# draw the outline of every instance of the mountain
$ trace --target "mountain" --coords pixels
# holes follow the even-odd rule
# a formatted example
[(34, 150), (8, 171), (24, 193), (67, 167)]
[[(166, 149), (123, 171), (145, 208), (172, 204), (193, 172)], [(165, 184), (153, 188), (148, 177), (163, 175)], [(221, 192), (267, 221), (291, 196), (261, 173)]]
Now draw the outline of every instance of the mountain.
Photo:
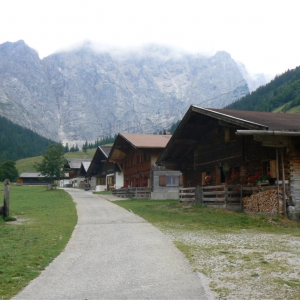
[(15, 122), (51, 139), (67, 142), (93, 141), (104, 136), (112, 136), (118, 132), (127, 132), (152, 133), (169, 127), (183, 116), (188, 107), (192, 104), (208, 107), (221, 108), (246, 95), (253, 89), (253, 81), (250, 89), (245, 71), (224, 51), (218, 52), (212, 57), (188, 54), (160, 46), (152, 45), (136, 50), (96, 50), (91, 43), (86, 43), (71, 51), (64, 51), (53, 54), (40, 60), (37, 52), (21, 41), (14, 43), (8, 42), (0, 45), (0, 114)]
[(273, 112), (296, 113), (300, 113), (300, 67), (287, 71), (281, 75), (277, 76), (269, 83), (265, 85), (260, 87), (255, 91), (248, 95), (234, 102), (226, 107), (226, 108), (230, 109), (245, 110), (264, 111)]

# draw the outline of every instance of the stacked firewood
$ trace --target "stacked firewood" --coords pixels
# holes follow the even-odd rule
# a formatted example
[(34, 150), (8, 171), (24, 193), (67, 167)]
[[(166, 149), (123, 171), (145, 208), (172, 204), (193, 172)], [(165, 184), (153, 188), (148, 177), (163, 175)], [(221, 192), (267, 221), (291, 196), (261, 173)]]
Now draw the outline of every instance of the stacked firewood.
[[(277, 190), (272, 189), (270, 190), (262, 191), (256, 194), (243, 198), (243, 206), (245, 211), (254, 212), (270, 213), (275, 214), (278, 212), (278, 203)], [(280, 212), (282, 215), (284, 210), (283, 201), (283, 196), (282, 189), (279, 194)]]

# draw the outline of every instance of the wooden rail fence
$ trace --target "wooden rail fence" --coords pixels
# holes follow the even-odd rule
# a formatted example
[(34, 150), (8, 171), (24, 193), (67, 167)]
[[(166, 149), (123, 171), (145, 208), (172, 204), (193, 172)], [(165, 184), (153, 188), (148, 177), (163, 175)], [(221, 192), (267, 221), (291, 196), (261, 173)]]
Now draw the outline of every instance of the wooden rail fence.
[(124, 198), (129, 198), (146, 199), (150, 199), (151, 197), (151, 188), (145, 187), (132, 187), (130, 188), (124, 188), (116, 189), (112, 189), (112, 194), (117, 197)]
[(194, 202), (209, 205), (225, 205), (229, 204), (234, 205), (241, 205), (242, 194), (241, 185), (219, 185), (217, 186), (200, 186), (185, 188), (181, 188), (179, 192), (179, 198), (181, 202), (186, 201), (190, 202)]
[(253, 187), (238, 185), (220, 185), (216, 186), (198, 186), (194, 187), (182, 188), (179, 191), (179, 202), (193, 202), (201, 204), (210, 205), (215, 205), (226, 206), (228, 205), (239, 206), (242, 211), (243, 207), (242, 201), (243, 197), (247, 196), (263, 191), (271, 189), (276, 189), (278, 186), (257, 186)]

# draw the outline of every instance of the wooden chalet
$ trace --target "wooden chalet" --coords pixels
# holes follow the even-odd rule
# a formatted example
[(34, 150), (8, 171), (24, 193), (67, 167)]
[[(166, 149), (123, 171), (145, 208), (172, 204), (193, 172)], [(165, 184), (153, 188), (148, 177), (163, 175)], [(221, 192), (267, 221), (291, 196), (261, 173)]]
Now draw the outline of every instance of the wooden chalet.
[(119, 188), (123, 186), (123, 174), (119, 168), (118, 164), (108, 161), (108, 156), (112, 147), (110, 146), (98, 146), (95, 153), (93, 158), (87, 171), (87, 176), (89, 180), (90, 185), (92, 189), (96, 189), (98, 191), (110, 190), (114, 188)]
[(124, 186), (139, 187), (146, 186), (148, 187), (150, 183), (150, 178), (151, 168), (155, 163), (160, 154), (170, 139), (172, 135), (161, 135), (141, 134), (119, 133), (110, 152), (108, 159), (111, 162), (118, 163), (124, 174)]
[(268, 184), (283, 183), (289, 198), (290, 211), (300, 212), (300, 115), (282, 114), (252, 111), (244, 111), (221, 109), (207, 109), (195, 106), (191, 106), (185, 115), (174, 134), (157, 160), (157, 164), (172, 169), (180, 170), (183, 174), (183, 183), (185, 187), (212, 185), (222, 185), (231, 184), (252, 185), (260, 179), (259, 183)]
[(64, 181), (63, 186), (67, 185), (71, 185), (73, 187), (79, 187), (80, 183), (85, 181), (85, 168), (88, 166), (86, 165), (92, 161), (89, 159), (80, 159), (66, 158), (67, 162), (66, 166), (69, 170), (69, 174), (68, 179)]
[(166, 168), (157, 168), (155, 162), (164, 148), (171, 138), (170, 134), (165, 135), (139, 134), (119, 133), (108, 157), (110, 162), (117, 163), (120, 167), (124, 174), (124, 187), (129, 188), (147, 187), (151, 193), (150, 199), (171, 199), (178, 198), (178, 190), (181, 182), (180, 179), (181, 173), (178, 171), (167, 170)]

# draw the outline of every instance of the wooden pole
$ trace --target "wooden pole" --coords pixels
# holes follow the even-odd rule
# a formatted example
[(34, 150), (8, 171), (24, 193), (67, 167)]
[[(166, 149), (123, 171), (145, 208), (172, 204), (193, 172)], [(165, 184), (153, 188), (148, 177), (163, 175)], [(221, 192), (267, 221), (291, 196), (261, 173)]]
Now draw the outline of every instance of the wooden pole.
[(240, 185), (240, 210), (243, 211), (243, 199), (242, 201), (243, 197), (243, 187), (244, 186)]
[(279, 170), (278, 155), (278, 148), (276, 148), (276, 170), (277, 186), (277, 193), (278, 209), (278, 215), (280, 215), (280, 206), (279, 191)]
[(9, 183), (10, 185), (9, 179), (5, 179), (4, 184), (4, 209), (3, 214), (4, 218), (9, 216), (9, 206), (10, 192)]
[(201, 189), (199, 185), (196, 185), (195, 190), (195, 202), (196, 204), (200, 204), (201, 202)]
[(286, 207), (286, 191), (285, 180), (284, 165), (283, 150), (281, 150), (281, 155), (282, 171), (282, 175), (283, 191), (283, 198), (284, 212), (284, 216), (287, 216)]

